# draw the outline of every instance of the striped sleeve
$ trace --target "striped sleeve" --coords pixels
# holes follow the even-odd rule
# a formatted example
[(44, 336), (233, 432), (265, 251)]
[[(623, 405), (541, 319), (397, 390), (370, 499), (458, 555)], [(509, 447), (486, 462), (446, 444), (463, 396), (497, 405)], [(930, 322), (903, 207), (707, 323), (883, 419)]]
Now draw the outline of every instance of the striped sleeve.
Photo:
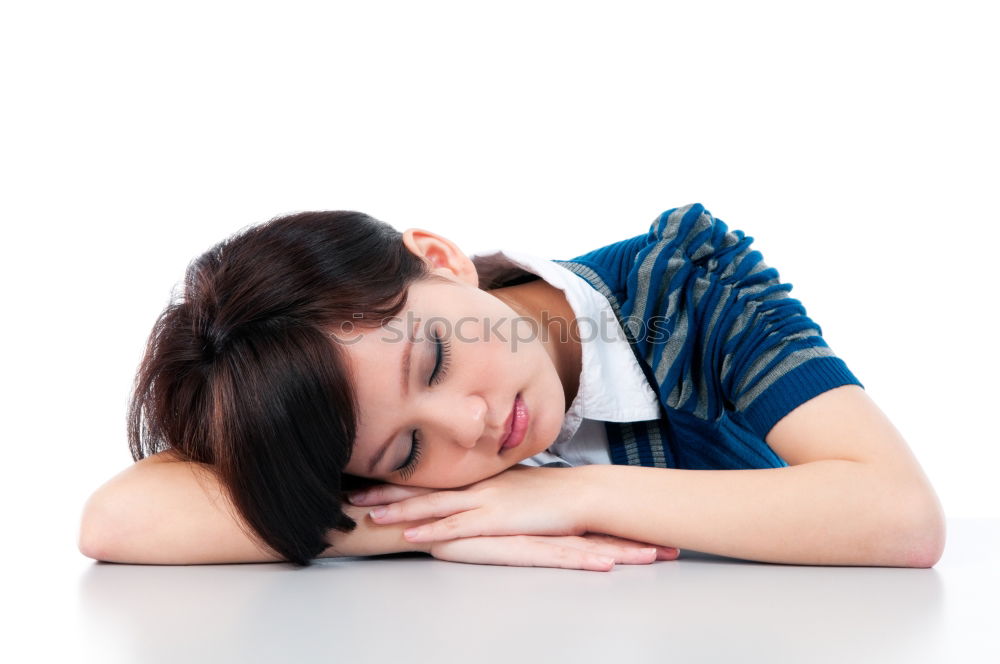
[(739, 230), (731, 231), (699, 203), (666, 211), (651, 225), (646, 247), (637, 254), (627, 289), (633, 295), (622, 313), (660, 388), (660, 399), (665, 407), (686, 411), (704, 420), (717, 420), (727, 412), (737, 412), (755, 434), (763, 439), (778, 420), (804, 402), (834, 387), (852, 383), (864, 387), (824, 340), (820, 326), (811, 320), (801, 302), (789, 296), (793, 285), (781, 282), (777, 271), (764, 263), (761, 253), (751, 248), (752, 239)]

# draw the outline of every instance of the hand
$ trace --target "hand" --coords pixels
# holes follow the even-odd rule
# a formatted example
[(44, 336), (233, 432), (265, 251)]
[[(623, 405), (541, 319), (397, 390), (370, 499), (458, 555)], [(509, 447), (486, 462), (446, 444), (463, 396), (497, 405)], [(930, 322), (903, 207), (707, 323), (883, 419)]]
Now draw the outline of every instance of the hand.
[(403, 531), (407, 528), (434, 521), (434, 519), (385, 525), (374, 523), (369, 516), (370, 508), (344, 504), (341, 508), (346, 515), (354, 520), (357, 525), (352, 531), (346, 532), (330, 530), (327, 534), (328, 547), (320, 557), (359, 556), (366, 556), (387, 554), (410, 551), (420, 551), (429, 553), (427, 545), (405, 541)]
[[(449, 540), (412, 544), (412, 549), (426, 552), (438, 559), (466, 563), (523, 566), (554, 567), (603, 571), (611, 570), (615, 562), (626, 564), (648, 564), (656, 560), (674, 560), (680, 555), (676, 548), (658, 546), (598, 533), (586, 533), (580, 536), (536, 536), (526, 535), (469, 537)], [(350, 500), (355, 505), (345, 506), (345, 510), (361, 524), (373, 523), (366, 516), (367, 508), (356, 505), (382, 505), (439, 492), (435, 489), (391, 484), (383, 484), (369, 489), (361, 496), (353, 495)], [(402, 521), (387, 525), (376, 525), (375, 530), (399, 528), (433, 522), (434, 518), (423, 521)]]
[(556, 536), (581, 535), (587, 531), (584, 521), (586, 507), (584, 498), (585, 486), (573, 468), (551, 468), (516, 465), (498, 474), (457, 490), (432, 490), (388, 484), (372, 487), (361, 495), (349, 498), (353, 504), (383, 505), (371, 511), (374, 523), (389, 524), (438, 517), (447, 517), (423, 526), (406, 530), (404, 536), (410, 542), (430, 542), (485, 535), (552, 535)]
[(679, 550), (667, 547), (659, 547), (603, 534), (589, 533), (582, 536), (520, 536), (474, 537), (429, 543), (427, 552), (437, 559), (468, 563), (519, 566), (550, 567), (599, 571), (610, 571), (615, 563), (632, 564), (649, 564), (657, 560), (675, 560), (679, 555)]
[(380, 505), (372, 513), (373, 522), (380, 524), (391, 524), (439, 517), (436, 521), (406, 530), (404, 535), (409, 542), (429, 542), (479, 536), (530, 535), (568, 536), (581, 535), (588, 531), (586, 524), (591, 497), (587, 493), (587, 485), (575, 468), (552, 468), (515, 465), (502, 473), (456, 490), (436, 490), (387, 484), (373, 487), (359, 496), (351, 496), (350, 501), (356, 505)]

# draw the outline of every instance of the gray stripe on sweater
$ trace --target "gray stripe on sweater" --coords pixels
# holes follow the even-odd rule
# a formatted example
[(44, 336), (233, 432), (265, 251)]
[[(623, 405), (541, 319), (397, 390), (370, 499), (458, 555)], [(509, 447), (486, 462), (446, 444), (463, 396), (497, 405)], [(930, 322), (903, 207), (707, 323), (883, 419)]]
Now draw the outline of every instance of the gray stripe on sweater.
[(640, 465), (640, 459), (638, 453), (638, 445), (635, 437), (632, 423), (624, 423), (621, 428), (622, 438), (626, 453), (627, 460), (629, 465)]
[[(761, 380), (750, 389), (739, 396), (736, 403), (737, 410), (745, 412), (757, 397), (779, 379), (803, 363), (816, 358), (834, 356), (833, 351), (827, 345), (800, 349), (791, 353), (776, 366)], [(772, 360), (775, 355), (771, 354)]]

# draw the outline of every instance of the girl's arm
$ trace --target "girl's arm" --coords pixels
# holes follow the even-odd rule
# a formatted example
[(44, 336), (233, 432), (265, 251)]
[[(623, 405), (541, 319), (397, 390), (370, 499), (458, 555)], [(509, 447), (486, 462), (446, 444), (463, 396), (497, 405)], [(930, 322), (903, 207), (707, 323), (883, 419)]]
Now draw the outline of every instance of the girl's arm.
[(717, 471), (626, 467), (583, 468), (594, 496), (587, 526), (622, 537), (643, 537), (653, 541), (669, 540), (677, 546), (744, 559), (790, 564), (931, 567), (941, 558), (946, 541), (946, 519), (939, 498), (904, 438), (864, 390), (853, 384), (827, 391), (795, 408), (773, 427), (765, 440), (790, 466), (779, 468)]
[(887, 476), (868, 464), (845, 460), (822, 460), (784, 468), (733, 470), (690, 470), (619, 466), (581, 467), (593, 495), (586, 527), (622, 537), (642, 537), (655, 542), (668, 541), (680, 547), (741, 559), (783, 564), (911, 567), (932, 567), (941, 556), (942, 538), (927, 525), (927, 518), (914, 509), (923, 500), (909, 497), (902, 485), (886, 484)]
[[(240, 526), (241, 522), (213, 472), (200, 464), (182, 461), (168, 451), (140, 460), (101, 486), (89, 499), (84, 509), (78, 546), (86, 557), (112, 562), (158, 564), (183, 564), (271, 562), (281, 560), (268, 550), (259, 548)], [(406, 542), (402, 535), (405, 523), (390, 527), (377, 525), (365, 517), (366, 509), (345, 504), (344, 511), (359, 523), (352, 533), (332, 532), (330, 541), (335, 544), (323, 552), (321, 557), (374, 555), (408, 551), (428, 551), (428, 546)]]
[(406, 539), (423, 543), (448, 538), (519, 533), (552, 534), (595, 532), (737, 558), (784, 564), (931, 567), (941, 558), (945, 541), (945, 516), (934, 490), (900, 433), (860, 387), (849, 385), (827, 391), (797, 407), (774, 426), (765, 441), (791, 465), (778, 468), (735, 470), (696, 470), (614, 465), (592, 465), (573, 468), (517, 467), (463, 489), (411, 496), (409, 487), (381, 484), (352, 499), (355, 505), (391, 504), (376, 516), (377, 523), (392, 524), (433, 516), (444, 518), (416, 529)]
[[(107, 482), (93, 494), (85, 506), (78, 545), (85, 556), (109, 562), (148, 564), (191, 564), (277, 562), (280, 558), (258, 547), (243, 529), (217, 478), (208, 467), (178, 459), (167, 451), (139, 461)], [(437, 520), (432, 518), (383, 525), (375, 524), (367, 515), (370, 508), (344, 504), (343, 510), (359, 524), (349, 534), (331, 530), (329, 540), (333, 543), (319, 557), (363, 556), (412, 551), (425, 552), (441, 560), (484, 564), (553, 567), (606, 571), (615, 563), (642, 564), (677, 558), (677, 550), (647, 549), (648, 544), (605, 535), (590, 534), (580, 537), (473, 537), (428, 543), (411, 543), (402, 538), (403, 529)]]

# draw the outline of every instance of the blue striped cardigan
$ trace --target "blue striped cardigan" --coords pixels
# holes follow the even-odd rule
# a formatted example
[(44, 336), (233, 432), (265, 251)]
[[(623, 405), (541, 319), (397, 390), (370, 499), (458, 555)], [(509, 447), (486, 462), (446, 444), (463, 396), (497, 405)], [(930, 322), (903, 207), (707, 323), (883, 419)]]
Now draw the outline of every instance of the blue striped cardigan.
[(760, 252), (750, 248), (753, 238), (713, 217), (700, 203), (664, 211), (646, 233), (590, 252), (569, 260), (553, 260), (586, 280), (608, 300), (661, 406), (660, 419), (643, 422), (606, 424), (612, 463), (690, 469), (733, 469), (788, 466), (763, 440), (775, 423), (800, 404), (825, 391), (848, 383), (864, 387), (840, 358), (836, 357), (799, 300), (787, 296), (793, 285), (780, 283), (778, 272), (764, 263)]

